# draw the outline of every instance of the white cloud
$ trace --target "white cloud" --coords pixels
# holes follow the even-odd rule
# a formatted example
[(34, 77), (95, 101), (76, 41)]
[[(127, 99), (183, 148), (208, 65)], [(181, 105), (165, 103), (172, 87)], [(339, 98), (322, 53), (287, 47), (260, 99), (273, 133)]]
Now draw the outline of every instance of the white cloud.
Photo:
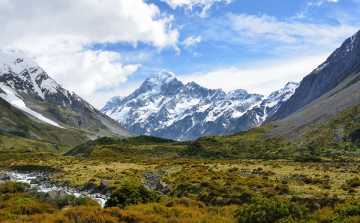
[(324, 61), (330, 53), (326, 53), (321, 55), (288, 59), (273, 61), (261, 61), (261, 64), (255, 64), (247, 68), (243, 69), (234, 66), (205, 73), (198, 73), (180, 76), (178, 78), (186, 83), (192, 81), (193, 81), (207, 88), (216, 89), (220, 88), (227, 92), (237, 89), (244, 89), (252, 93), (256, 93), (268, 95), (272, 92), (285, 86), (286, 83), (290, 81), (295, 81), (299, 82), (304, 77), (315, 69), (320, 64)]
[(172, 28), (173, 16), (162, 14), (157, 6), (147, 3), (142, 0), (109, 0), (105, 1), (97, 0), (90, 1), (86, 0), (54, 0), (50, 1), (42, 0), (10, 0), (0, 0), (0, 26), (2, 35), (0, 35), (0, 46), (2, 50), (20, 52), (32, 58), (56, 80), (67, 88), (76, 92), (83, 96), (91, 93), (98, 89), (113, 87), (126, 81), (127, 77), (137, 70), (140, 65), (136, 64), (123, 65), (121, 54), (102, 51), (91, 51), (91, 45), (95, 43), (107, 43), (126, 42), (136, 46), (137, 42), (149, 44), (159, 49), (170, 47), (177, 50), (179, 31)]
[(307, 17), (310, 12), (311, 12), (315, 9), (316, 10), (320, 7), (325, 3), (336, 3), (340, 0), (319, 0), (315, 1), (311, 1), (306, 3), (304, 8), (303, 8), (301, 12), (297, 13), (297, 15), (291, 18), (294, 19), (303, 19)]
[(174, 9), (178, 7), (184, 7), (188, 10), (192, 12), (194, 7), (201, 7), (202, 9), (201, 13), (198, 14), (199, 16), (204, 18), (205, 17), (207, 16), (206, 12), (210, 9), (211, 6), (217, 2), (226, 2), (226, 4), (228, 4), (232, 2), (234, 0), (160, 0), (167, 3), (170, 7)]
[(257, 43), (261, 44), (265, 42), (265, 40), (268, 45), (273, 44), (275, 45), (275, 50), (284, 50), (286, 54), (291, 53), (291, 48), (297, 52), (301, 51), (311, 53), (314, 49), (318, 51), (322, 48), (327, 51), (336, 47), (344, 40), (358, 31), (358, 27), (345, 24), (342, 24), (334, 26), (326, 24), (317, 24), (294, 21), (293, 20), (287, 21), (280, 21), (274, 17), (266, 15), (266, 14), (259, 16), (243, 14), (239, 15), (229, 14), (229, 17), (232, 22), (232, 28), (238, 35), (234, 38), (238, 41), (242, 41), (248, 43)]
[(191, 36), (189, 37), (182, 42), (182, 44), (186, 47), (184, 48), (188, 48), (194, 46), (198, 43), (200, 43), (202, 38), (200, 37), (202, 36), (199, 36), (195, 38), (194, 36)]
[(120, 41), (131, 42), (135, 44), (139, 41), (150, 43), (159, 48), (176, 45), (179, 32), (171, 27), (172, 16), (162, 16), (158, 7), (152, 4), (147, 4), (140, 0), (109, 0), (105, 1), (95, 0), (93, 1), (81, 0), (74, 1), (70, 0), (55, 0), (51, 1), (37, 0), (30, 1), (24, 0), (0, 1), (0, 25), (3, 33), (7, 33), (7, 35), (1, 35), (0, 40), (2, 46), (17, 47), (20, 40), (29, 43), (34, 43), (37, 37), (41, 36), (54, 37), (58, 37), (63, 41), (71, 42), (81, 40), (82, 45), (95, 42), (116, 42)]
[(105, 51), (92, 51), (88, 50), (72, 54), (61, 54), (44, 57), (39, 58), (38, 63), (41, 64), (47, 64), (46, 72), (61, 84), (66, 83), (66, 88), (75, 92), (80, 95), (87, 95), (92, 93), (99, 89), (115, 87), (127, 80), (127, 77), (137, 70), (141, 66), (138, 64), (123, 65), (119, 62), (120, 56), (118, 53)]

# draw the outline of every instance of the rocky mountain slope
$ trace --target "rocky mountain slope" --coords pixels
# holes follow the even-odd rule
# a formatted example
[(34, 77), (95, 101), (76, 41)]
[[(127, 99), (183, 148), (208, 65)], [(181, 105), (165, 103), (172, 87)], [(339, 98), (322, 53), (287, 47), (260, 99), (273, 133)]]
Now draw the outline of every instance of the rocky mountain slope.
[[(335, 144), (344, 142), (344, 138), (348, 137), (353, 133), (348, 131), (354, 127), (356, 131), (360, 131), (360, 121), (359, 112), (350, 117), (350, 122), (348, 123), (339, 115), (349, 109), (353, 109), (360, 106), (360, 73), (356, 73), (332, 89), (315, 100), (287, 117), (283, 119), (272, 122), (271, 125), (276, 126), (269, 131), (269, 137), (284, 136), (288, 140), (299, 146), (304, 146), (308, 144), (315, 135), (320, 138), (328, 134), (329, 139), (326, 140)], [(327, 125), (327, 129), (323, 127)], [(332, 125), (331, 122), (335, 122)], [(356, 137), (360, 138), (360, 135)]]
[(73, 92), (67, 90), (47, 75), (47, 73), (33, 61), (25, 57), (0, 51), (0, 97), (2, 98), (34, 120), (47, 123), (59, 129), (65, 129), (70, 130), (78, 129), (87, 139), (96, 138), (102, 136), (113, 136), (122, 138), (134, 135), (116, 122), (99, 111)]
[(130, 95), (126, 97), (115, 97), (110, 100), (101, 111), (117, 121), (130, 131), (136, 134), (143, 135), (148, 135), (180, 140), (196, 139), (201, 136), (212, 135), (223, 135), (233, 133), (237, 131), (246, 130), (259, 126), (265, 120), (267, 116), (272, 115), (281, 105), (285, 101), (293, 94), (298, 84), (294, 83), (289, 83), (282, 89), (273, 93), (268, 97), (257, 94), (250, 94), (244, 90), (236, 90), (226, 93), (219, 89), (207, 89), (193, 82), (185, 84), (178, 80), (173, 73), (164, 70), (146, 79), (140, 87)]
[(347, 78), (352, 75), (355, 71), (360, 69), (360, 31), (351, 37), (345, 40), (345, 42), (329, 56), (325, 62), (320, 65), (312, 72), (303, 79), (300, 86), (296, 90), (293, 96), (287, 101), (284, 104), (273, 116), (269, 117), (269, 119), (282, 119), (297, 111), (312, 102), (338, 85)]

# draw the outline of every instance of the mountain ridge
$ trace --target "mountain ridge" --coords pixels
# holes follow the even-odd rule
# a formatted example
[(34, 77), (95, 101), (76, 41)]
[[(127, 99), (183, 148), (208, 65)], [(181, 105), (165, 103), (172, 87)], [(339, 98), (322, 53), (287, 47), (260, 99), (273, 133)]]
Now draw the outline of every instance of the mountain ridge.
[(269, 118), (269, 120), (274, 119), (282, 119), (286, 117), (300, 109), (318, 98), (335, 87), (351, 75), (355, 69), (359, 68), (360, 60), (360, 40), (359, 36), (360, 30), (352, 36), (346, 39), (339, 48), (338, 48), (321, 64), (308, 75), (304, 77), (293, 96), (278, 110), (276, 114)]
[(74, 128), (79, 129), (80, 134), (86, 134), (88, 140), (103, 136), (111, 136), (123, 138), (125, 137), (134, 136), (115, 121), (105, 115), (73, 92), (66, 89), (54, 80), (40, 67), (32, 60), (19, 55), (6, 53), (0, 50), (0, 96), (5, 100), (34, 120), (40, 121), (44, 121), (59, 128), (71, 129)]
[(282, 90), (274, 92), (266, 98), (262, 95), (258, 94), (250, 94), (246, 90), (240, 89), (234, 90), (226, 93), (220, 89), (207, 89), (193, 82), (185, 84), (178, 80), (174, 73), (163, 70), (146, 79), (139, 88), (126, 97), (121, 99), (117, 96), (109, 100), (101, 111), (116, 120), (129, 130), (139, 135), (149, 135), (177, 140), (182, 140), (195, 139), (199, 137), (213, 134), (220, 135), (235, 133), (236, 129), (228, 130), (232, 124), (252, 110), (253, 115), (248, 115), (240, 124), (243, 128), (240, 130), (246, 130), (260, 125), (265, 119), (267, 114), (276, 111), (281, 103), (288, 98), (284, 95), (292, 94), (293, 90), (299, 85), (290, 81)]

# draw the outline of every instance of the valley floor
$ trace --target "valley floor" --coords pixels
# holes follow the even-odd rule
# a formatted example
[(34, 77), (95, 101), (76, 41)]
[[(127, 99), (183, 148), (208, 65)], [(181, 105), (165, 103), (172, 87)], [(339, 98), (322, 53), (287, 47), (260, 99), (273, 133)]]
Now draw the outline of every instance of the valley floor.
[[(126, 159), (119, 161), (101, 160), (76, 157), (48, 156), (39, 157), (18, 160), (1, 161), (1, 169), (8, 169), (20, 171), (36, 171), (51, 172), (52, 182), (69, 182), (69, 187), (81, 189), (90, 182), (99, 187), (102, 179), (111, 183), (103, 189), (112, 191), (127, 184), (136, 185), (143, 185), (160, 195), (162, 202), (130, 205), (123, 209), (116, 207), (110, 207), (103, 209), (95, 203), (86, 202), (82, 204), (70, 203), (63, 206), (35, 195), (21, 195), (16, 191), (6, 190), (4, 184), (0, 186), (0, 190), (3, 194), (0, 201), (0, 220), (10, 222), (14, 221), (35, 222), (105, 222), (106, 218), (110, 222), (252, 222), (247, 218), (252, 214), (245, 209), (255, 204), (262, 206), (268, 202), (278, 202), (282, 208), (294, 211), (298, 214), (307, 212), (304, 216), (298, 218), (294, 215), (295, 223), (303, 220), (317, 222), (352, 222), (345, 219), (358, 219), (359, 213), (340, 213), (340, 209), (354, 208), (360, 211), (359, 192), (360, 181), (357, 177), (360, 170), (360, 164), (358, 160), (350, 159), (341, 161), (325, 160), (321, 162), (295, 162), (291, 160), (220, 160), (180, 159), (159, 157), (154, 159), (126, 161)], [(52, 205), (51, 208), (44, 208), (40, 210), (34, 210), (29, 207), (37, 202), (43, 202), (43, 205)], [(23, 202), (24, 198), (29, 198), (32, 202)], [(17, 208), (9, 210), (10, 200), (12, 206)], [(269, 222), (269, 218), (265, 221), (258, 220), (254, 222)], [(304, 208), (305, 212), (300, 210), (295, 208)], [(290, 205), (296, 205), (294, 210)], [(336, 217), (336, 221), (329, 221)]]

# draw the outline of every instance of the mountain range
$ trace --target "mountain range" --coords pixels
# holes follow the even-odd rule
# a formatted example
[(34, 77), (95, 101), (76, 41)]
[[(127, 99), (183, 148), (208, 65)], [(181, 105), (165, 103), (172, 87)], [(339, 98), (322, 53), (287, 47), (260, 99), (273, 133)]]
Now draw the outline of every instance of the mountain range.
[(101, 111), (115, 120), (127, 129), (132, 132), (139, 135), (148, 135), (162, 137), (177, 140), (191, 140), (208, 135), (224, 135), (246, 130), (259, 126), (266, 120), (267, 116), (274, 114), (285, 101), (292, 95), (299, 84), (290, 82), (283, 88), (274, 92), (267, 97), (259, 94), (251, 94), (242, 89), (236, 90), (226, 93), (220, 89), (207, 89), (193, 82), (184, 84), (171, 72), (164, 70), (151, 76), (144, 81), (140, 87), (127, 97), (116, 96), (110, 99)]
[(355, 74), (360, 71), (360, 41), (357, 33), (351, 37), (345, 40), (343, 44), (330, 55), (325, 62), (321, 64), (308, 75), (304, 77), (300, 84), (290, 82), (283, 88), (274, 92), (267, 97), (259, 94), (250, 94), (246, 91), (240, 89), (226, 93), (219, 89), (215, 90), (202, 87), (193, 82), (184, 85), (173, 73), (164, 70), (146, 79), (140, 87), (127, 97), (119, 96), (110, 99), (101, 111), (119, 122), (127, 129), (136, 134), (163, 137), (176, 140), (193, 140), (202, 136), (213, 135), (228, 135), (241, 131), (245, 131), (262, 125), (274, 119), (283, 119), (307, 106), (323, 95), (335, 88)]
[(98, 110), (73, 92), (66, 89), (54, 80), (39, 66), (33, 61), (22, 56), (0, 52), (0, 135), (8, 137), (23, 137), (33, 140), (45, 142), (52, 146), (56, 143), (64, 147), (76, 146), (89, 140), (105, 136), (113, 136), (119, 138), (124, 138), (137, 135), (146, 135), (162, 137), (177, 140), (193, 140), (203, 136), (212, 135), (218, 135), (222, 136), (248, 130), (265, 124), (274, 119), (277, 127), (270, 131), (269, 137), (282, 135), (293, 139), (301, 137), (313, 124), (323, 125), (346, 109), (359, 103), (357, 99), (360, 67), (360, 42), (357, 33), (349, 38), (320, 65), (302, 80), (300, 84), (291, 81), (283, 88), (267, 96), (249, 93), (245, 90), (239, 89), (227, 93), (219, 89), (207, 89), (193, 82), (184, 84), (171, 72), (164, 70), (147, 78), (138, 89), (128, 96), (117, 96), (108, 101), (103, 109)]

